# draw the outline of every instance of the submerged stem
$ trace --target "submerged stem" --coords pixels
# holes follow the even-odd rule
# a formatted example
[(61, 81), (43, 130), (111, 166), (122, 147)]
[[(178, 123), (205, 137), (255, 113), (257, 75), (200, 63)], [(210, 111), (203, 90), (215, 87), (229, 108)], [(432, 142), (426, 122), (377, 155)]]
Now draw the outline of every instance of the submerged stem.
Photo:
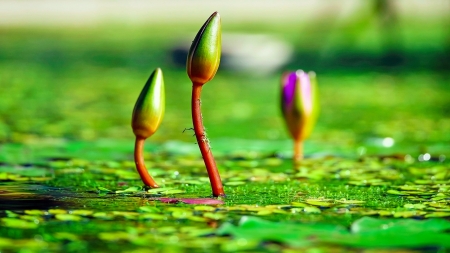
[(294, 139), (294, 154), (293, 158), (294, 164), (296, 164), (300, 163), (301, 160), (303, 160), (303, 141), (298, 139)]
[(137, 170), (144, 184), (152, 188), (159, 188), (158, 184), (153, 179), (148, 172), (148, 171), (145, 166), (143, 155), (143, 150), (145, 139), (143, 138), (136, 137), (134, 153), (134, 157)]
[(192, 100), (192, 117), (195, 135), (207, 170), (211, 185), (213, 194), (216, 197), (225, 195), (222, 183), (212, 152), (210, 148), (208, 138), (207, 140), (206, 135), (202, 120), (200, 105), (200, 97), (202, 86), (202, 84), (197, 83), (193, 83)]

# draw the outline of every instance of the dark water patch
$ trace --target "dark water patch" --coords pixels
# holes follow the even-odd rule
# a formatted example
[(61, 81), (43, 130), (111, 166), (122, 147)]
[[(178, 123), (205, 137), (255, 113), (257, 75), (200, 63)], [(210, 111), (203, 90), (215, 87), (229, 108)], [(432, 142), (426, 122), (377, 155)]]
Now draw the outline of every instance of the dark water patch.
[(16, 210), (37, 209), (43, 209), (41, 210), (60, 207), (62, 203), (51, 199), (42, 198), (36, 199), (19, 199), (21, 200), (13, 199), (15, 200), (8, 199), (4, 199), (0, 198), (0, 210)]
[(60, 200), (62, 196), (68, 196), (72, 194), (59, 188), (50, 187), (41, 185), (29, 184), (23, 184), (15, 182), (5, 182), (0, 184), (0, 210), (15, 210), (17, 211), (29, 209), (42, 209), (40, 210), (55, 208), (60, 208), (66, 206), (66, 203)]

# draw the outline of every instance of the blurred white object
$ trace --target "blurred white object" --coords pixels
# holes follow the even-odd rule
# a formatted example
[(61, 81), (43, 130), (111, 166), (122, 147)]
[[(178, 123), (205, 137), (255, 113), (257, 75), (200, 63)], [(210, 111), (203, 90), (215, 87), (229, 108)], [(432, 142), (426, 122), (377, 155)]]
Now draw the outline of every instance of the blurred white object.
[(391, 147), (395, 144), (395, 140), (394, 139), (390, 137), (387, 137), (383, 139), (382, 142), (382, 146), (387, 147), (387, 148)]
[(393, 147), (395, 144), (395, 139), (391, 137), (387, 137), (381, 138), (377, 137), (374, 137), (366, 139), (366, 144), (370, 145), (371, 146), (375, 146), (389, 148)]
[[(288, 43), (273, 36), (264, 34), (227, 34), (225, 32), (222, 36), (222, 52), (220, 68), (243, 72), (248, 72), (257, 75), (264, 75), (269, 74), (278, 70), (288, 63), (293, 54), (293, 47)], [(178, 65), (185, 65), (186, 59), (190, 44), (188, 41), (177, 45), (172, 52), (174, 61)]]
[(291, 59), (293, 52), (293, 47), (288, 43), (269, 35), (257, 34), (224, 34), (222, 37), (222, 61), (223, 67), (234, 70), (239, 71), (253, 72), (256, 74), (267, 74), (275, 71), (283, 67)]

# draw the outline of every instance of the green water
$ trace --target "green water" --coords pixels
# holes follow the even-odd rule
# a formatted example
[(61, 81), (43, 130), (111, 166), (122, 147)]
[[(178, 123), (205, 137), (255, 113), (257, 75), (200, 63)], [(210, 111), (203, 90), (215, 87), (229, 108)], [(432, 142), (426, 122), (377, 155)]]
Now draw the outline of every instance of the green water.
[[(436, 232), (442, 242), (448, 241), (448, 233), (443, 232), (450, 216), (449, 166), (450, 148), (450, 93), (448, 73), (437, 68), (440, 52), (446, 52), (445, 33), (440, 27), (429, 31), (426, 24), (416, 25), (417, 36), (406, 28), (404, 44), (395, 44), (408, 60), (427, 55), (420, 63), (405, 63), (392, 68), (381, 67), (374, 63), (354, 68), (335, 65), (343, 60), (341, 54), (374, 60), (381, 54), (373, 34), (356, 48), (348, 42), (359, 35), (350, 31), (329, 41), (332, 56), (311, 62), (317, 72), (320, 92), (321, 113), (313, 134), (305, 143), (306, 161), (299, 167), (292, 167), (292, 146), (282, 121), (279, 107), (279, 73), (262, 76), (257, 73), (235, 73), (223, 68), (204, 88), (202, 99), (203, 118), (225, 187), (224, 204), (212, 206), (162, 203), (159, 198), (210, 198), (211, 191), (203, 163), (191, 132), (183, 130), (192, 126), (189, 107), (191, 86), (183, 68), (172, 64), (168, 53), (171, 45), (178, 39), (176, 31), (190, 27), (160, 29), (147, 32), (151, 27), (110, 26), (70, 30), (51, 29), (2, 28), (0, 60), (0, 252), (148, 252), (237, 251), (241, 250), (271, 252), (305, 250), (321, 252), (383, 249), (445, 251), (449, 245), (433, 241), (424, 241), (420, 244), (404, 243), (388, 246), (385, 234), (375, 234), (372, 245), (362, 237), (360, 244), (350, 244), (355, 239), (349, 235), (340, 241), (310, 240), (297, 243), (277, 237), (280, 224), (290, 223), (294, 231), (310, 224), (329, 226), (318, 234), (346, 230), (362, 217), (373, 217), (378, 220), (392, 218), (409, 222), (413, 219), (432, 221), (414, 231), (405, 231), (405, 226), (393, 225), (398, 234), (409, 234), (418, 241), (426, 233)], [(157, 133), (146, 141), (145, 158), (150, 172), (165, 190), (156, 194), (143, 188), (133, 164), (133, 136), (130, 125), (132, 108), (141, 88), (155, 67), (163, 67), (166, 86), (166, 115)], [(324, 37), (319, 33), (310, 35), (309, 39), (289, 32), (289, 26), (281, 29), (248, 26), (255, 32), (269, 32), (273, 34), (289, 34), (286, 38), (296, 46), (295, 59), (285, 68), (310, 70), (311, 66), (301, 64), (306, 51), (317, 59), (321, 50), (309, 41)], [(256, 216), (274, 224), (257, 221), (255, 227), (267, 230), (264, 238), (250, 238), (240, 233), (246, 226), (232, 228), (245, 216)], [(229, 31), (242, 31), (243, 27), (228, 27)], [(436, 226), (432, 220), (437, 218), (442, 226)]]

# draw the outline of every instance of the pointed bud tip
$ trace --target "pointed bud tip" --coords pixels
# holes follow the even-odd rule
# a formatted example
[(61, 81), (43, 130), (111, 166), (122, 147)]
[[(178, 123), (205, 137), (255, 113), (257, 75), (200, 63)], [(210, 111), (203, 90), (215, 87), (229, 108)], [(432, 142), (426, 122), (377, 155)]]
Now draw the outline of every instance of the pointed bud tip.
[(161, 122), (165, 111), (165, 96), (163, 74), (161, 68), (156, 68), (152, 73), (143, 88), (136, 102), (132, 115), (132, 128), (135, 135), (140, 138), (146, 139), (155, 133)]
[(221, 22), (219, 12), (214, 12), (201, 27), (193, 41), (188, 54), (187, 61), (187, 73), (192, 82), (203, 85), (214, 77), (220, 64), (221, 48)]

